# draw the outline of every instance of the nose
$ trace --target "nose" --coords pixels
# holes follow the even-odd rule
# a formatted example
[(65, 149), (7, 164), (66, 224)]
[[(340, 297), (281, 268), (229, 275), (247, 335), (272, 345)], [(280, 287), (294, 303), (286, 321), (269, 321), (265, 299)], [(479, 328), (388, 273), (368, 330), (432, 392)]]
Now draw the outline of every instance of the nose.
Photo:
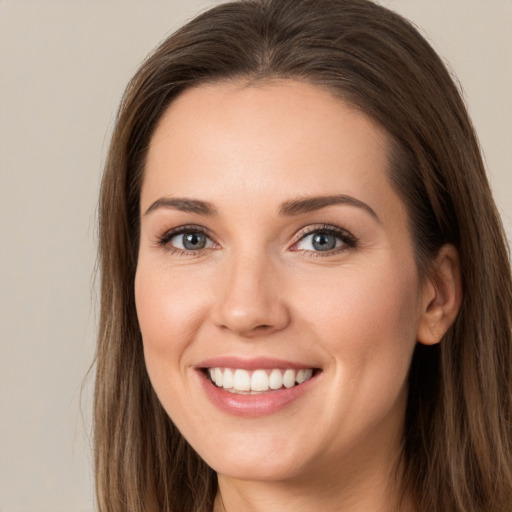
[(216, 297), (216, 304), (213, 309), (214, 323), (220, 328), (231, 331), (241, 337), (252, 338), (259, 335), (267, 335), (285, 328), (290, 322), (289, 309), (286, 302), (285, 291), (280, 284), (283, 280), (276, 265), (264, 258), (246, 257), (240, 256), (226, 263), (225, 271), (222, 277), (222, 284)]

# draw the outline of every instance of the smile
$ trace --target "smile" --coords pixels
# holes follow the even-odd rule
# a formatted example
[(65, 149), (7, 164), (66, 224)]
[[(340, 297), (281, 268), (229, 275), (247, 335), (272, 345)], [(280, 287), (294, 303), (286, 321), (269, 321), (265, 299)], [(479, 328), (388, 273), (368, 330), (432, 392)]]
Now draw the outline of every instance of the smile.
[(315, 365), (310, 367), (300, 362), (265, 357), (247, 358), (226, 355), (212, 358), (201, 362), (194, 368), (199, 383), (210, 403), (223, 412), (232, 415), (250, 418), (255, 418), (277, 413), (307, 396), (316, 388), (321, 380), (322, 368)]
[(256, 369), (251, 371), (243, 369), (212, 367), (207, 369), (207, 374), (212, 382), (218, 387), (235, 394), (258, 394), (278, 390), (285, 388), (288, 389), (300, 385), (313, 377), (313, 368), (301, 369)]

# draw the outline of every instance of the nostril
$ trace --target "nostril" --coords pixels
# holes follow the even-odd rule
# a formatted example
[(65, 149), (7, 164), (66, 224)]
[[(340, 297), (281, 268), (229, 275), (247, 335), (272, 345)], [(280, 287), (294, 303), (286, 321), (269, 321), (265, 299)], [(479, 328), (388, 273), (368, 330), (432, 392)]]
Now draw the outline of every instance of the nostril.
[(272, 327), (271, 325), (263, 324), (262, 325), (256, 326), (255, 329), (260, 330), (267, 330), (272, 329)]

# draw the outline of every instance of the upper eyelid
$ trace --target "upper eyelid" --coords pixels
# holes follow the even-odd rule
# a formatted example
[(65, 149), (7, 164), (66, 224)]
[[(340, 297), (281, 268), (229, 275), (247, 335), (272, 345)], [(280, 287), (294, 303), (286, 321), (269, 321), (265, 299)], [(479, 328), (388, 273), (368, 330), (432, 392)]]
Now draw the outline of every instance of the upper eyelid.
[(210, 230), (202, 226), (191, 224), (186, 224), (165, 230), (161, 236), (163, 237), (168, 236), (179, 234), (186, 232), (200, 232), (205, 234), (211, 236)]
[(311, 234), (318, 232), (325, 231), (330, 232), (352, 238), (356, 238), (351, 232), (346, 229), (336, 226), (329, 224), (315, 224), (306, 226), (297, 231), (297, 232), (294, 236), (296, 242), (300, 240), (304, 237)]

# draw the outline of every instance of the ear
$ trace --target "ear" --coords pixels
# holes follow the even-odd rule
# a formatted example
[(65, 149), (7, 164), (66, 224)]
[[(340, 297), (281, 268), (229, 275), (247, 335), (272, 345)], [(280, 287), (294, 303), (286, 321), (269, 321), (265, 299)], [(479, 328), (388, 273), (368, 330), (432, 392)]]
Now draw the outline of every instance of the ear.
[(463, 296), (459, 257), (456, 248), (450, 244), (445, 244), (441, 248), (432, 266), (432, 270), (425, 283), (422, 292), (422, 312), (419, 324), (417, 336), (418, 342), (427, 345), (438, 344), (454, 321), (459, 311)]

